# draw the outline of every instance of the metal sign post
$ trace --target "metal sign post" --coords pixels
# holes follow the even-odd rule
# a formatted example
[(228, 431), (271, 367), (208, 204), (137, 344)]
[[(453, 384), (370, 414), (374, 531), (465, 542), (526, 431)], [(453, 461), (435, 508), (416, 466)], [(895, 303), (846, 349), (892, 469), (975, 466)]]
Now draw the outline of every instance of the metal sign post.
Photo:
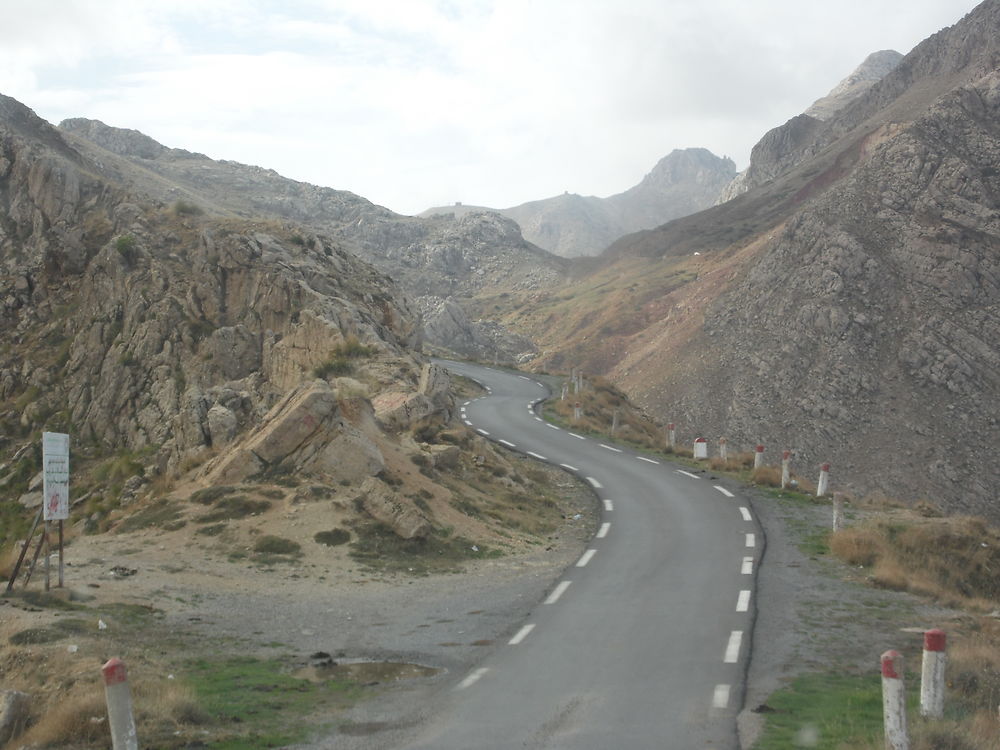
[(69, 434), (44, 432), (42, 436), (43, 450), (43, 508), (45, 524), (46, 564), (46, 591), (49, 587), (49, 569), (51, 521), (58, 521), (59, 541), (59, 569), (58, 573), (59, 587), (63, 586), (64, 574), (63, 521), (69, 517), (69, 481), (70, 473), (69, 450)]

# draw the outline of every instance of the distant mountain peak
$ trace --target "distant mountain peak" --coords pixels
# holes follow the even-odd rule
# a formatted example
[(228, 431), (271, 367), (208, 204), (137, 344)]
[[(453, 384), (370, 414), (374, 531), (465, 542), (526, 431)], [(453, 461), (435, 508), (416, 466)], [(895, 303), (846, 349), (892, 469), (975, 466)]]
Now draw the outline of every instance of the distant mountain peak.
[(895, 50), (881, 50), (868, 55), (862, 63), (827, 94), (812, 104), (805, 114), (820, 120), (827, 120), (838, 111), (857, 98), (869, 88), (883, 78), (897, 66), (904, 56)]

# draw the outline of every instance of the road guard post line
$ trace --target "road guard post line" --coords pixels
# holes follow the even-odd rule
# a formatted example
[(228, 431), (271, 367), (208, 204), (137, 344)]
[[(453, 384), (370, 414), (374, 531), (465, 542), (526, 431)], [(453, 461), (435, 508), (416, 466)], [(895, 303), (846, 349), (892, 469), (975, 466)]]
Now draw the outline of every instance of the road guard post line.
[(946, 634), (939, 629), (932, 629), (924, 632), (924, 643), (921, 676), (920, 711), (922, 716), (934, 719), (943, 719), (944, 705), (945, 672), (947, 659), (946, 654)]
[(138, 750), (138, 743), (125, 664), (119, 658), (112, 658), (102, 668), (108, 713), (109, 727), (111, 733), (113, 750)]
[(882, 654), (881, 659), (884, 729), (886, 750), (909, 750), (909, 744), (905, 703), (906, 699), (903, 675), (903, 656), (897, 651), (891, 650)]

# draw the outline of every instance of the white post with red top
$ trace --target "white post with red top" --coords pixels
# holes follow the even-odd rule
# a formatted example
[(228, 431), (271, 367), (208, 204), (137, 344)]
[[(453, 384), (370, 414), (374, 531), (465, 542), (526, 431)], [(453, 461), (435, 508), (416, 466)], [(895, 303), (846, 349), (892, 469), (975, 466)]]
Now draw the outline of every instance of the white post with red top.
[(728, 462), (728, 440), (724, 437), (719, 438), (719, 453), (720, 457), (723, 462)]
[(787, 488), (790, 483), (790, 469), (791, 451), (785, 450), (782, 455), (782, 467), (781, 488), (783, 489)]
[(694, 442), (693, 455), (695, 459), (708, 459), (708, 444), (706, 438), (697, 438)]
[(574, 406), (574, 417), (573, 415), (574, 422), (579, 421), (582, 415), (581, 402), (577, 401)]
[(828, 491), (830, 463), (823, 463), (821, 466), (821, 470), (816, 495), (818, 497), (822, 497), (826, 495)]
[(909, 750), (906, 710), (906, 700), (903, 673), (903, 656), (897, 651), (891, 650), (882, 654), (881, 661), (885, 746), (887, 750)]
[(138, 743), (125, 664), (119, 658), (112, 658), (101, 668), (105, 687), (109, 726), (111, 733), (113, 750), (138, 750)]
[(676, 436), (675, 429), (675, 423), (670, 422), (667, 426), (667, 444), (670, 449), (674, 449), (675, 447)]
[(924, 632), (924, 641), (921, 677), (920, 708), (921, 715), (929, 718), (938, 719), (943, 718), (946, 659), (946, 634), (939, 629), (932, 629)]
[(763, 456), (765, 448), (763, 445), (758, 444), (755, 448), (754, 460), (753, 467), (755, 470), (763, 466)]

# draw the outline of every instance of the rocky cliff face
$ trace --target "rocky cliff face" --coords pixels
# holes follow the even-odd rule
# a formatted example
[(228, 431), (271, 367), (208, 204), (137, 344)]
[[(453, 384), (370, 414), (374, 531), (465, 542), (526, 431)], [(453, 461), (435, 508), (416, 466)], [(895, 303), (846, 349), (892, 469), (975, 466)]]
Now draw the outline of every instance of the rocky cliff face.
[[(0, 452), (15, 449), (37, 429), (70, 430), (81, 449), (143, 453), (156, 472), (179, 468), (189, 459), (220, 452), (261, 421), (286, 393), (320, 376), (329, 402), (348, 393), (372, 397), (386, 388), (418, 394), (422, 369), (418, 315), (389, 279), (348, 252), (337, 241), (297, 225), (206, 214), (184, 203), (162, 203), (153, 194), (163, 186), (115, 161), (111, 152), (81, 152), (23, 105), (0, 96), (0, 318), (2, 357), (0, 361)], [(107, 146), (158, 157), (164, 154), (140, 134), (126, 134)], [(378, 471), (371, 440), (354, 435), (337, 444), (369, 458), (361, 462), (374, 473)], [(449, 408), (436, 392), (421, 416)], [(350, 431), (342, 418), (331, 423), (330, 440)], [(0, 473), (0, 484), (11, 480), (8, 465)], [(296, 455), (297, 445), (290, 445), (282, 457)]]
[(804, 114), (822, 121), (829, 120), (837, 113), (862, 95), (872, 86), (891, 72), (903, 58), (902, 54), (894, 50), (883, 50), (871, 54), (864, 61), (825, 96), (813, 103)]
[[(735, 176), (735, 164), (729, 158), (718, 158), (702, 147), (671, 151), (639, 184), (622, 193), (605, 198), (567, 194), (494, 211), (516, 221), (527, 240), (557, 255), (568, 258), (597, 255), (623, 235), (661, 225), (672, 219), (694, 213), (711, 205), (721, 191)], [(457, 216), (469, 212), (465, 207), (429, 209), (422, 215), (431, 216), (453, 214)]]

